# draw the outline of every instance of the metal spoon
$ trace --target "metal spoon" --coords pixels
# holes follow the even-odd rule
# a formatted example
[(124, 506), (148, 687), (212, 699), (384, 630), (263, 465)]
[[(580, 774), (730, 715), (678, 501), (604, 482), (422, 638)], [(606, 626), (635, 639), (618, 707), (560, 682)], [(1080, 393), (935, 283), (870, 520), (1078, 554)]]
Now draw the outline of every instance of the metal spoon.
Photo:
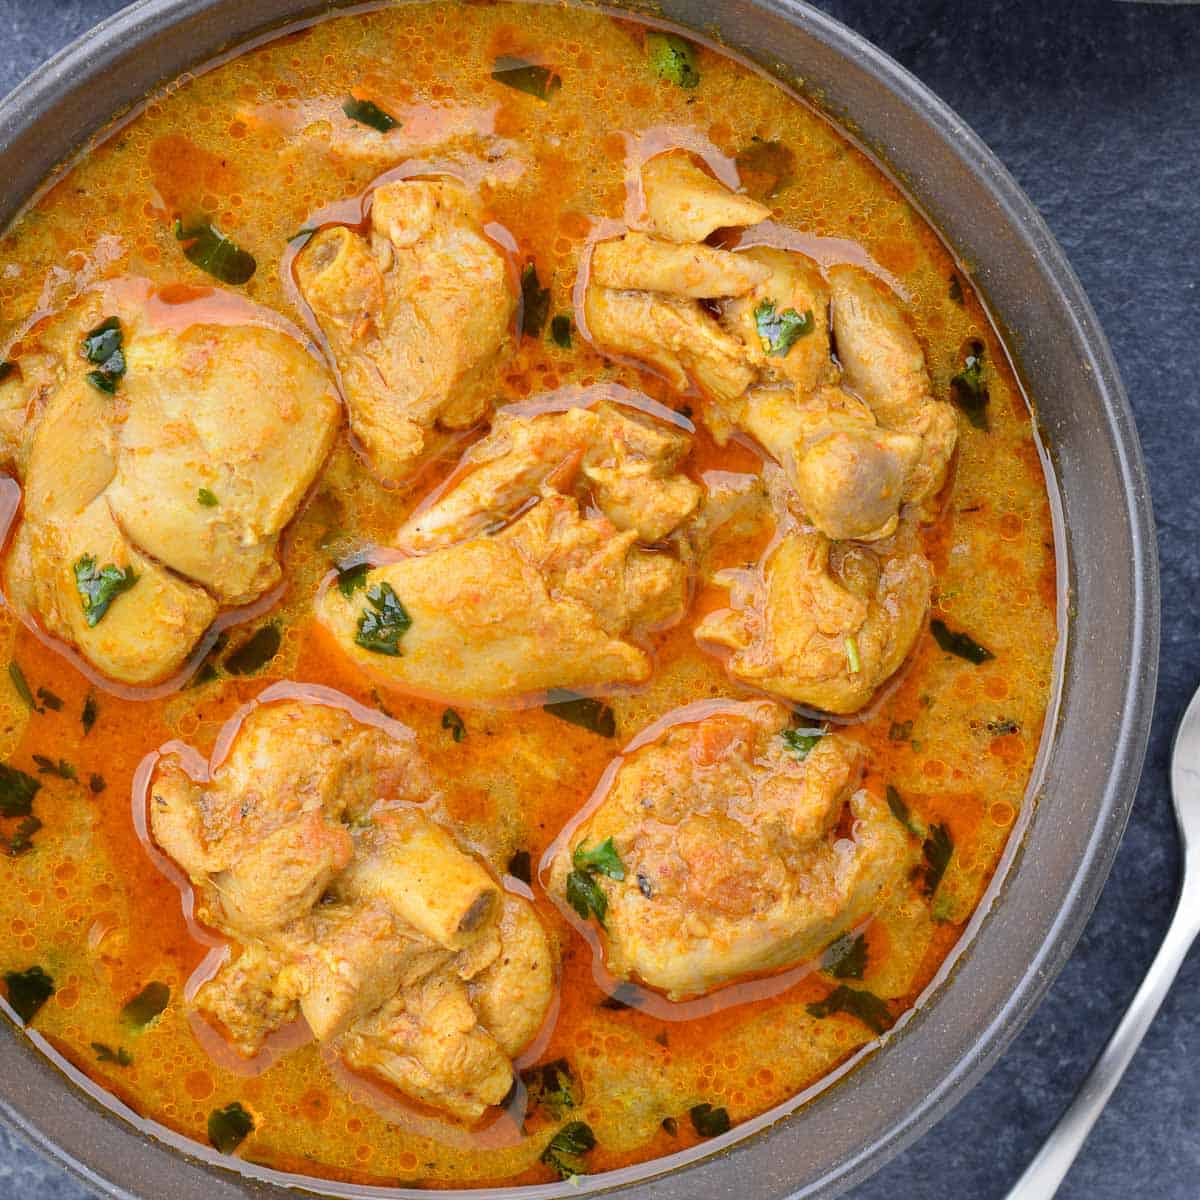
[(1195, 693), (1179, 725), (1173, 749), (1171, 767), (1172, 794), (1183, 851), (1182, 881), (1177, 905), (1163, 943), (1125, 1015), (1074, 1099), (1033, 1161), (1008, 1194), (1006, 1200), (1049, 1200), (1054, 1196), (1135, 1053), (1166, 996), (1190, 948), (1200, 932), (1200, 692)]

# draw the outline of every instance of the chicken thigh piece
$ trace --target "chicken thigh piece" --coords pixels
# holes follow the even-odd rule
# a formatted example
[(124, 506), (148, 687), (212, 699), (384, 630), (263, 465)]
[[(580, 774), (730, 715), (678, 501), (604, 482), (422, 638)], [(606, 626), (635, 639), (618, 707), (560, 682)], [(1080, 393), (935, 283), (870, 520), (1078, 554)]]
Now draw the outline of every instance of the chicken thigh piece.
[(25, 419), (8, 452), (25, 489), (22, 519), (5, 566), (5, 588), (13, 605), (75, 648), (96, 668), (118, 682), (141, 686), (159, 682), (181, 669), (222, 606), (249, 602), (279, 581), (278, 539), (314, 479), (337, 433), (338, 400), (320, 364), (263, 309), (212, 288), (177, 294), (128, 277), (103, 284), (33, 330), (4, 386)]
[(584, 518), (575, 499), (546, 489), (526, 513), (494, 537), (476, 537), (418, 557), (409, 557), (368, 571), (364, 587), (345, 597), (337, 587), (326, 590), (317, 613), (344, 653), (363, 668), (410, 692), (467, 705), (526, 698), (550, 688), (593, 688), (645, 681), (652, 667), (648, 654), (631, 639), (681, 618), (686, 600), (686, 570), (677, 558), (640, 547), (632, 530), (622, 532), (606, 517)]
[(771, 209), (748, 196), (732, 191), (710, 174), (685, 150), (673, 150), (652, 157), (642, 165), (640, 174), (648, 221), (658, 234), (674, 243), (700, 243), (718, 229), (754, 225), (770, 217)]
[(463, 186), (453, 181), (403, 180), (383, 185), (373, 193), (367, 236), (340, 225), (319, 231), (295, 259), (296, 280), (333, 350), (350, 412), (351, 425), (376, 473), (397, 483), (410, 478), (446, 441), (445, 432), (468, 429), (487, 414), (491, 401), (491, 371), (508, 340), (517, 302), (503, 254), (485, 235), (480, 204)]
[(870, 544), (834, 543), (817, 530), (786, 526), (757, 567), (719, 572), (714, 581), (730, 589), (730, 607), (709, 613), (694, 629), (697, 642), (731, 650), (725, 667), (736, 680), (800, 704), (840, 715), (860, 710), (906, 659), (922, 629), (929, 604), (932, 574), (928, 561), (916, 546), (914, 530), (904, 523), (891, 538)]
[(554, 995), (554, 954), (545, 930), (528, 900), (504, 892), (487, 870), (417, 803), (435, 794), (410, 732), (394, 725), (366, 724), (330, 701), (286, 699), (261, 704), (217, 740), (230, 748), (205, 785), (194, 781), (177, 758), (165, 758), (150, 784), (150, 828), (156, 841), (190, 877), (199, 894), (198, 916), (234, 939), (237, 953), (197, 991), (195, 1006), (244, 1055), (256, 1054), (271, 1033), (301, 1015), (316, 1039), (329, 1044), (350, 1064), (459, 1119), (474, 1120), (510, 1092), (515, 1058), (539, 1031)]
[(866, 921), (888, 893), (905, 879), (913, 862), (908, 837), (882, 802), (857, 786), (860, 752), (854, 743), (832, 734), (812, 742), (788, 738), (790, 713), (775, 702), (730, 703), (690, 718), (686, 712), (655, 741), (625, 753), (599, 806), (572, 834), (550, 865), (550, 889), (577, 908), (580, 896), (590, 896), (589, 913), (598, 917), (607, 968), (619, 978), (634, 977), (676, 999), (707, 992), (745, 975), (793, 965), (819, 954), (834, 938)]

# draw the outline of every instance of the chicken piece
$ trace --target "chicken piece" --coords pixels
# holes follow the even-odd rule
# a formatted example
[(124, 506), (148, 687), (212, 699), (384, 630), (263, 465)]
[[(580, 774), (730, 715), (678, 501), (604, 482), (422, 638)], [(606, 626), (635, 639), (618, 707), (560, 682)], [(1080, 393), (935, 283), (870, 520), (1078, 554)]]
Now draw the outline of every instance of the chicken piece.
[(269, 1035), (296, 1018), (300, 1014), (295, 998), (278, 988), (277, 979), (283, 960), (259, 942), (248, 942), (234, 960), (223, 965), (216, 975), (197, 990), (195, 1008), (210, 1021), (218, 1025), (238, 1052), (248, 1057), (257, 1053)]
[[(630, 640), (681, 618), (686, 604), (686, 570), (677, 558), (638, 547), (634, 531), (620, 532), (606, 517), (582, 518), (577, 500), (546, 489), (530, 510), (494, 537), (477, 537), (419, 557), (406, 558), (368, 571), (364, 587), (348, 597), (330, 587), (319, 602), (318, 615), (343, 651), (361, 667), (410, 692), (464, 704), (521, 699), (551, 688), (593, 688), (645, 681), (652, 667), (648, 654)], [(404, 616), (393, 620), (394, 638), (381, 642), (370, 633), (397, 601)]]
[(783, 468), (809, 522), (831, 538), (872, 540), (892, 535), (896, 528), (907, 478), (921, 456), (921, 439), (881, 428), (865, 404), (838, 386), (827, 386), (807, 400), (794, 391), (776, 387), (753, 388), (735, 406), (738, 426), (753, 435)]
[(491, 372), (508, 338), (517, 303), (503, 255), (484, 234), (480, 204), (459, 183), (448, 181), (404, 180), (383, 185), (373, 193), (368, 237), (340, 225), (321, 230), (295, 259), (297, 283), (328, 340), (339, 369), (353, 429), (375, 471), (386, 480), (406, 481), (446, 441), (445, 432), (470, 428), (487, 414), (491, 400)]
[(755, 569), (719, 572), (715, 581), (730, 589), (731, 607), (710, 613), (695, 628), (696, 641), (732, 650), (725, 667), (735, 679), (797, 703), (834, 713), (852, 713), (862, 708), (906, 659), (922, 628), (928, 607), (932, 576), (928, 562), (916, 547), (912, 529), (902, 525), (893, 539), (868, 546), (851, 543), (833, 544), (819, 531), (795, 529), (786, 532)]
[(338, 881), (338, 895), (350, 900), (380, 899), (398, 916), (441, 948), (456, 952), (470, 945), (491, 925), (502, 900), (499, 886), (475, 859), (461, 851), (449, 833), (417, 809), (407, 808), (379, 814), (359, 841), (354, 862)]
[(754, 370), (746, 363), (740, 342), (725, 332), (697, 301), (682, 300), (653, 293), (622, 292), (591, 285), (586, 289), (584, 315), (588, 332), (602, 352), (628, 356), (651, 365), (677, 390), (686, 392), (693, 377), (710, 395), (729, 400), (741, 394), (755, 380)]
[(410, 1096), (444, 1109), (464, 1120), (477, 1120), (489, 1106), (502, 1103), (513, 1083), (512, 1061), (497, 1041), (480, 1023), (464, 983), (448, 973), (438, 972), (415, 986), (402, 990), (368, 1020), (358, 1023), (345, 1041), (345, 1057), (350, 1066), (378, 1075)]
[(846, 383), (867, 401), (882, 426), (921, 439), (921, 456), (908, 475), (904, 498), (915, 503), (936, 494), (943, 485), (957, 439), (957, 420), (952, 404), (934, 399), (921, 345), (892, 299), (884, 296), (872, 278), (858, 267), (838, 266), (829, 270), (833, 301), (833, 327)]
[(770, 269), (746, 254), (736, 254), (701, 243), (686, 245), (665, 241), (634, 230), (618, 238), (597, 244), (592, 254), (589, 279), (592, 284), (611, 289), (659, 292), (687, 298), (700, 299), (740, 296), (766, 281), (770, 275)]
[(400, 740), (373, 726), (361, 725), (341, 709), (321, 704), (289, 701), (258, 706), (243, 721), (228, 758), (216, 769), (207, 787), (193, 782), (176, 762), (168, 760), (153, 781), (150, 828), (157, 843), (182, 867), (207, 898), (212, 919), (244, 935), (261, 937), (310, 911), (337, 874), (347, 866), (354, 850), (344, 820), (362, 818), (379, 799), (412, 799), (432, 788), (411, 741)]
[(506, 893), (499, 918), (500, 953), (479, 972), (470, 977), (469, 996), (482, 1024), (510, 1057), (515, 1057), (533, 1040), (545, 1019), (554, 986), (553, 956), (544, 926), (531, 905), (519, 897)]
[[(251, 601), (281, 577), (276, 555), (279, 533), (300, 504), (336, 434), (337, 398), (319, 363), (250, 303), (214, 289), (180, 297), (131, 277), (109, 281), (34, 328), (27, 349), (3, 383), (3, 411), (24, 416), (15, 447), (0, 429), (23, 484), (26, 503), (4, 574), (12, 604), (79, 650), (92, 665), (119, 682), (140, 686), (157, 683), (176, 673), (188, 660), (221, 605)], [(120, 354), (121, 372), (108, 378), (80, 349), (105, 328)]]
[(521, 513), (545, 483), (564, 491), (586, 492), (620, 530), (633, 530), (643, 542), (659, 542), (676, 530), (698, 508), (702, 489), (676, 469), (690, 449), (691, 439), (680, 427), (652, 419), (633, 409), (602, 401), (593, 407), (580, 406), (534, 414), (500, 411), (489, 435), (473, 446), (452, 478), (452, 486), (431, 505), (418, 510), (399, 531), (396, 544), (408, 552), (423, 553), (499, 528)]
[[(619, 978), (636, 977), (676, 999), (709, 991), (749, 973), (774, 970), (818, 955), (834, 938), (865, 921), (890, 890), (906, 878), (914, 859), (907, 835), (884, 804), (864, 790), (854, 792), (861, 754), (854, 743), (833, 735), (822, 736), (806, 754), (794, 750), (783, 737), (789, 726), (788, 710), (772, 702), (739, 703), (669, 727), (657, 740), (625, 754), (601, 803), (559, 851), (552, 863), (550, 887), (565, 896), (572, 871), (583, 872), (608, 902), (601, 934), (608, 968)], [(619, 879), (574, 865), (575, 851), (594, 849), (611, 839), (624, 877)]]
[[(255, 326), (228, 327), (196, 325), (181, 332), (139, 336), (128, 345), (125, 389), (128, 413), (117, 435), (117, 471), (106, 497), (115, 518), (130, 539), (165, 566), (208, 589), (224, 605), (243, 605), (276, 584), (282, 575), (276, 551), (280, 533), (296, 511), (333, 445), (340, 408), (322, 367), (295, 339), (277, 330)], [(200, 488), (205, 488), (216, 503), (199, 501)]]
[(675, 150), (654, 156), (642, 165), (641, 176), (647, 217), (656, 232), (671, 241), (681, 243), (702, 242), (718, 228), (750, 226), (767, 219), (772, 213), (770, 209), (747, 196), (732, 192), (698, 165), (686, 151)]

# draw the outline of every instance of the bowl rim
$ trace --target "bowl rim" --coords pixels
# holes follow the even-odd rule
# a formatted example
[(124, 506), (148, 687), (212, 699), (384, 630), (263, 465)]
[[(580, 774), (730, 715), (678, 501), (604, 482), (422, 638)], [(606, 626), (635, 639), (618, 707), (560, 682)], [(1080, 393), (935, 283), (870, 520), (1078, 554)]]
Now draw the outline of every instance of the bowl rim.
[[(1134, 800), (1149, 737), (1157, 673), (1160, 617), (1157, 549), (1148, 480), (1134, 420), (1108, 341), (1075, 273), (1053, 235), (1017, 182), (975, 133), (935, 93), (883, 51), (838, 20), (800, 0), (754, 0), (751, 6), (780, 16), (859, 69), (930, 129), (1003, 211), (1005, 223), (1039, 269), (1054, 308), (1066, 316), (1108, 423), (1108, 440), (1117, 462), (1128, 532), (1132, 602), (1121, 723), (1114, 737), (1106, 787), (1094, 806), (1095, 827), (1076, 868), (1069, 893), (1007, 1001), (931, 1092), (892, 1119), (885, 1132), (798, 1190), (772, 1178), (770, 1197), (833, 1196), (867, 1177), (941, 1118), (997, 1059), (1033, 1011), (1074, 948), (1109, 873)], [(102, 1107), (70, 1088), (75, 1123), (51, 1136), (43, 1130), (48, 1106), (36, 1087), (63, 1089), (62, 1075), (88, 1091), (83, 1073), (56, 1069), (42, 1052), (49, 1044), (34, 1031), (23, 1037), (0, 1035), (0, 1066), (16, 1069), (22, 1078), (0, 1098), (0, 1117), (81, 1182), (104, 1195), (130, 1200), (164, 1193), (130, 1189), (110, 1176), (114, 1155), (101, 1156), (98, 1143), (106, 1134), (142, 1160), (168, 1158), (158, 1166), (182, 1186), (188, 1173), (206, 1181), (206, 1194), (216, 1200), (250, 1194), (289, 1195), (227, 1169), (213, 1171), (197, 1158), (144, 1135), (146, 1124), (120, 1105)], [(220, 0), (135, 0), (66, 45), (0, 100), (0, 160), (10, 151), (13, 138), (59, 104), (66, 89), (99, 78), (134, 47), (202, 15)], [(651, 1189), (666, 1200), (700, 1195), (690, 1187), (709, 1164), (726, 1163), (725, 1179), (749, 1188), (746, 1172), (757, 1146), (783, 1143), (784, 1121), (765, 1132), (714, 1146), (714, 1153), (686, 1171), (647, 1177), (619, 1193), (632, 1196)], [(332, 16), (346, 1), (295, 0), (296, 20), (322, 12)], [(814, 105), (854, 141), (863, 144), (846, 122), (854, 117), (818, 103)], [(920, 189), (898, 174), (905, 196), (921, 208)], [(67, 165), (87, 142), (63, 147), (58, 159)], [(222, 50), (215, 46), (188, 61), (211, 62)], [(90, 133), (103, 129), (113, 117), (106, 110), (91, 126)], [(538, 1187), (508, 1193), (525, 1197), (553, 1194)], [(247, 33), (225, 43), (241, 47), (258, 35)], [(145, 94), (162, 84), (169, 76), (146, 79)], [(263, 24), (261, 34), (279, 34), (279, 20)], [(895, 175), (885, 152), (866, 146)], [(1049, 469), (1047, 483), (1053, 494), (1057, 474)], [(640, 18), (639, 0), (624, 5)], [(653, 16), (672, 15), (669, 2)], [(450, 1194), (492, 1195), (479, 1189)], [(1063, 664), (1062, 686), (1070, 669)]]

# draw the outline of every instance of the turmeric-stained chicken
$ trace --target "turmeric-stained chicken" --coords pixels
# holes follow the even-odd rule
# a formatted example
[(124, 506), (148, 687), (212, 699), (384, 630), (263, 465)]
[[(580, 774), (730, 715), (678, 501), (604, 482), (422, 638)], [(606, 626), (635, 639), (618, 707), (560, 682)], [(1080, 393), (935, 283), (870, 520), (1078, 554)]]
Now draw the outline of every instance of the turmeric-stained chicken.
[(819, 954), (834, 938), (864, 923), (913, 866), (909, 838), (883, 801), (857, 787), (861, 755), (854, 742), (815, 730), (795, 730), (783, 706), (767, 702), (699, 704), (652, 742), (626, 753), (598, 807), (572, 834), (550, 865), (550, 888), (582, 916), (597, 921), (608, 967), (618, 978), (634, 977), (676, 999), (702, 993), (746, 975), (796, 964)]
[(764, 206), (725, 187), (680, 150), (652, 158), (641, 168), (648, 228), (596, 245), (583, 305), (588, 331), (601, 349), (645, 362), (681, 391), (695, 383), (703, 395), (703, 417), (721, 444), (737, 429), (751, 434), (788, 474), (809, 522), (832, 539), (890, 537), (902, 503), (925, 501), (941, 489), (957, 437), (953, 407), (933, 398), (921, 346), (894, 302), (865, 271), (848, 265), (830, 268), (828, 282), (814, 263), (801, 254), (762, 246), (736, 252), (707, 245), (703, 240), (719, 228), (752, 225), (771, 215)]
[(338, 422), (338, 401), (324, 370), (298, 340), (249, 303), (220, 292), (155, 293), (145, 282), (126, 278), (86, 295), (74, 307), (35, 330), (0, 387), (0, 409), (22, 415), (4, 427), (4, 456), (15, 465), (25, 488), (22, 517), (5, 570), (7, 593), (16, 606), (75, 648), (99, 671), (120, 682), (145, 686), (178, 671), (220, 609), (250, 602), (279, 582), (278, 542), (331, 448)]
[(870, 542), (836, 542), (797, 519), (787, 506), (795, 500), (778, 476), (767, 473), (776, 515), (776, 536), (757, 565), (718, 570), (712, 582), (729, 589), (729, 607), (710, 612), (695, 626), (696, 641), (728, 651), (727, 669), (735, 679), (797, 703), (840, 715), (861, 709), (906, 659), (925, 623), (932, 580), (931, 569), (917, 542), (912, 519), (905, 517), (890, 537)]
[(356, 662), (408, 691), (464, 703), (520, 699), (550, 688), (594, 688), (645, 681), (652, 665), (639, 640), (644, 632), (676, 622), (684, 611), (688, 578), (671, 541), (701, 503), (701, 488), (677, 470), (691, 443), (684, 427), (604, 400), (594, 406), (547, 410), (518, 406), (499, 415), (492, 433), (470, 450), (444, 492), (414, 514), (395, 539), (406, 557), (368, 571), (359, 590), (329, 589), (320, 603), (319, 614), (339, 644)]
[(512, 1059), (533, 1039), (548, 1011), (554, 984), (553, 954), (543, 926), (528, 901), (504, 891), (485, 867), (418, 803), (433, 798), (433, 788), (411, 734), (396, 725), (364, 724), (331, 702), (283, 700), (260, 704), (245, 717), (225, 758), (206, 783), (194, 780), (174, 757), (162, 761), (150, 786), (150, 823), (155, 841), (187, 874), (197, 892), (197, 916), (233, 939), (237, 954), (196, 994), (196, 1006), (244, 1054), (254, 1054), (271, 1033), (302, 1014), (316, 1039), (333, 1044), (351, 1067), (384, 1079), (407, 1095), (469, 1121), (506, 1097), (513, 1082)]
[(517, 301), (502, 253), (485, 235), (479, 202), (461, 185), (452, 181), (406, 180), (382, 185), (373, 194), (366, 236), (344, 226), (330, 226), (317, 233), (299, 255), (295, 265), (296, 279), (333, 351), (350, 413), (351, 425), (376, 473), (398, 483), (411, 477), (428, 458), (446, 444), (448, 433), (469, 429), (489, 413), (492, 395), (490, 372), (508, 339)]

